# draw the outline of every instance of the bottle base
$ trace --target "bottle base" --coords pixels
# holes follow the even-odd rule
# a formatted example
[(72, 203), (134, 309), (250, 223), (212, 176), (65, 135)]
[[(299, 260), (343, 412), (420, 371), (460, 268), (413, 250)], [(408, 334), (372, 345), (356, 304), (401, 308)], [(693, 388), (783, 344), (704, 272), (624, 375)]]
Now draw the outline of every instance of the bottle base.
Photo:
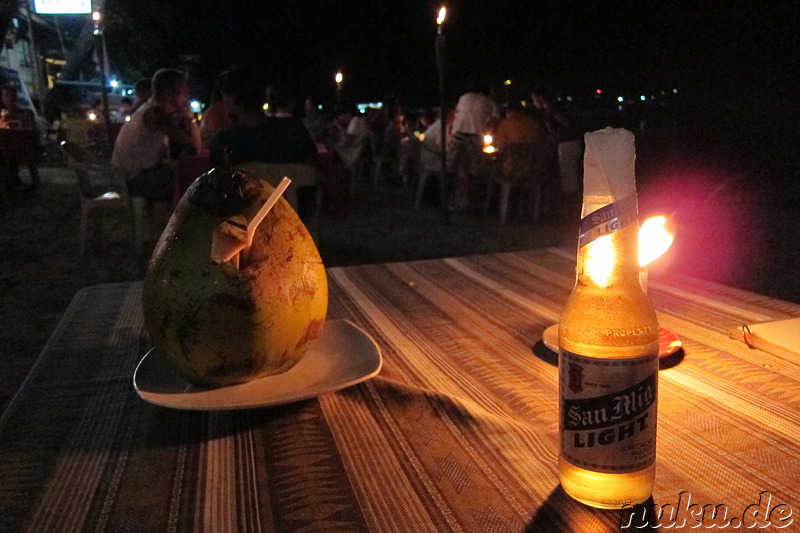
[(626, 506), (631, 506), (645, 502), (651, 497), (652, 493), (654, 474), (654, 465), (641, 471), (625, 474), (612, 474), (590, 471), (575, 466), (560, 458), (559, 467), (561, 486), (569, 496), (579, 502), (589, 506), (604, 509), (620, 509)]

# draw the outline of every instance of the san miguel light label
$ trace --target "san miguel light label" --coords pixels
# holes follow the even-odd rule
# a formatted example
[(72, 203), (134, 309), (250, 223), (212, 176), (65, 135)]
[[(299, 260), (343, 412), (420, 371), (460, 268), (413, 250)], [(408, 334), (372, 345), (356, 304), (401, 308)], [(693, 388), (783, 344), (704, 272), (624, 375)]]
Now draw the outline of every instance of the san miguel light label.
[[(657, 354), (621, 359), (602, 359), (585, 357), (562, 349), (560, 364), (565, 365), (561, 373), (562, 404), (561, 408), (562, 456), (572, 464), (593, 471), (611, 473), (624, 473), (638, 471), (652, 464), (655, 458), (656, 418), (656, 400), (658, 361)], [(623, 389), (620, 384), (628, 384)]]
[(637, 221), (638, 215), (637, 200), (635, 194), (596, 210), (581, 219), (579, 235), (579, 247), (582, 247), (602, 236), (610, 234), (623, 228)]

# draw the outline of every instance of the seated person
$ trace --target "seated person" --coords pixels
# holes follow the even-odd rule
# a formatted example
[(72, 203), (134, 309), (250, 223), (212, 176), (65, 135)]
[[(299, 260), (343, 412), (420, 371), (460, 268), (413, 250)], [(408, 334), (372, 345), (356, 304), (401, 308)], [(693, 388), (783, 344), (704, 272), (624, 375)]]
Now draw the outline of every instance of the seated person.
[(2, 99), (3, 110), (0, 116), (0, 127), (8, 128), (35, 129), (36, 123), (35, 118), (35, 114), (31, 109), (20, 107), (18, 101), (18, 90), (12, 85), (5, 85), (0, 88)]
[(317, 103), (313, 96), (309, 95), (305, 100), (304, 105), (304, 117), (303, 121), (305, 125), (312, 137), (317, 142), (324, 142), (327, 125), (326, 117), (321, 112)]
[(130, 110), (130, 114), (132, 114), (140, 107), (151, 98), (153, 94), (152, 89), (152, 78), (141, 78), (135, 83), (134, 92), (135, 99)]
[[(427, 128), (422, 136), (421, 163), (425, 171), (433, 173), (441, 173), (441, 120), (438, 116)], [(453, 137), (452, 127), (455, 116), (455, 110), (451, 107), (446, 109), (446, 132), (445, 136), (446, 148), (446, 170), (451, 173), (454, 169), (454, 165), (456, 152), (454, 149), (455, 145), (455, 141)]]
[(531, 147), (536, 146), (535, 151), (547, 153), (552, 151), (547, 141), (546, 132), (542, 124), (535, 115), (526, 111), (519, 102), (513, 102), (508, 109), (504, 117), (499, 121), (494, 138), (494, 143), (498, 151), (497, 162), (501, 175), (507, 176), (517, 172), (524, 172), (533, 173), (529, 163), (530, 157), (524, 152), (535, 150)]
[(212, 141), (211, 160), (215, 166), (224, 165), (228, 159), (232, 165), (250, 161), (259, 161), (277, 163), (313, 162), (317, 151), (315, 143), (301, 119), (294, 115), (295, 100), (292, 94), (282, 86), (273, 86), (269, 99), (270, 108), (274, 110), (272, 116), (267, 116), (263, 110), (265, 86), (252, 71), (239, 67), (234, 67), (229, 71), (221, 87), (223, 101), (235, 124), (230, 130), (219, 132)]
[(233, 126), (233, 122), (222, 99), (221, 87), (227, 74), (226, 71), (219, 74), (213, 91), (211, 97), (211, 104), (205, 109), (200, 126), (200, 130), (203, 143), (203, 148), (204, 152), (209, 152), (211, 148), (211, 143), (218, 132), (228, 130)]
[(343, 104), (338, 107), (331, 125), (329, 141), (333, 152), (337, 157), (347, 168), (352, 169), (360, 158), (369, 133), (368, 127), (364, 118), (360, 116), (355, 104)]
[[(0, 128), (20, 129), (36, 131), (36, 116), (33, 110), (19, 106), (17, 89), (12, 85), (5, 85), (0, 88), (2, 99), (2, 112), (0, 116)], [(19, 149), (3, 149), (0, 153), (0, 174), (2, 181), (0, 185), (9, 190), (25, 190), (26, 186), (19, 177), (19, 169), (21, 161), (27, 159), (20, 157)], [(38, 168), (29, 160), (28, 168), (31, 174), (31, 188), (37, 187), (39, 180)], [(39, 141), (37, 135), (34, 142), (38, 147)]]
[(171, 142), (181, 151), (199, 153), (201, 149), (201, 137), (190, 106), (189, 92), (185, 74), (181, 71), (173, 69), (160, 69), (153, 77), (153, 96), (133, 113), (130, 120), (124, 124), (117, 138), (112, 155), (112, 165), (127, 174), (129, 194), (135, 197), (141, 197), (157, 201), (168, 201), (172, 198), (174, 172), (167, 162)]
[(494, 137), (494, 143), (501, 152), (503, 148), (512, 144), (521, 143), (537, 143), (545, 140), (545, 132), (543, 127), (539, 120), (533, 115), (525, 111), (520, 102), (513, 102), (506, 111), (505, 115), (498, 123)]
[(397, 162), (397, 172), (403, 179), (403, 186), (407, 181), (407, 174), (410, 156), (409, 139), (408, 141), (409, 132), (407, 118), (402, 107), (398, 105), (395, 109), (393, 116), (386, 126), (383, 136), (381, 147), (380, 146), (382, 158), (396, 158)]
[(546, 137), (551, 144), (556, 146), (563, 141), (579, 139), (580, 135), (573, 125), (572, 121), (564, 108), (559, 105), (547, 89), (539, 88), (535, 88), (531, 94), (532, 101), (535, 112), (539, 117), (544, 127)]
[(117, 122), (125, 122), (130, 116), (132, 114), (134, 101), (131, 97), (127, 96), (120, 99), (120, 106), (117, 112), (116, 119)]
[[(211, 158), (212, 164), (216, 166), (234, 165), (252, 161), (272, 163), (316, 163), (317, 147), (303, 121), (294, 114), (296, 102), (295, 96), (285, 85), (275, 84), (271, 86), (267, 98), (271, 112), (269, 116), (264, 112), (265, 86), (256, 74), (242, 67), (235, 67), (229, 70), (221, 87), (222, 97), (228, 112), (235, 124), (231, 129), (220, 132), (212, 139)], [(315, 187), (304, 186), (297, 188), (298, 216), (306, 222), (316, 209)]]

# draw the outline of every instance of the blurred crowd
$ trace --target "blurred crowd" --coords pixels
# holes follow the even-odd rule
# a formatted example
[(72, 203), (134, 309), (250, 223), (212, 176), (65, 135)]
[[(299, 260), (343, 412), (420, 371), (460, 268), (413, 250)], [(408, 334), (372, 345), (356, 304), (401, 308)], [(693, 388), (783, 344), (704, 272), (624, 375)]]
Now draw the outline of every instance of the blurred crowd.
[[(519, 170), (527, 165), (545, 166), (549, 171), (530, 179), (546, 180), (545, 189), (569, 196), (578, 190), (579, 170), (566, 168), (582, 156), (581, 136), (568, 113), (548, 90), (538, 87), (512, 98), (499, 98), (486, 85), (476, 84), (445, 108), (410, 108), (400, 99), (389, 97), (379, 105), (360, 109), (337, 93), (337, 104), (323, 108), (315, 95), (302, 90), (289, 79), (267, 80), (255, 69), (235, 64), (218, 75), (208, 104), (203, 110), (191, 109), (187, 75), (175, 69), (163, 69), (136, 83), (134, 93), (109, 110), (107, 101), (94, 97), (85, 112), (65, 114), (46, 129), (43, 141), (70, 139), (93, 147), (126, 174), (131, 193), (162, 201), (171, 190), (174, 162), (187, 155), (207, 157), (211, 165), (237, 164), (246, 161), (319, 164), (321, 153), (331, 157), (334, 173), (328, 168), (322, 175), (339, 183), (340, 195), (353, 190), (360, 179), (414, 191), (425, 177), (444, 175), (446, 209), (463, 213), (474, 210), (488, 174), (519, 181)], [(0, 127), (36, 128), (4, 94)], [(18, 163), (6, 156), (6, 184), (16, 185)], [(514, 153), (541, 153), (536, 162), (524, 162)]]

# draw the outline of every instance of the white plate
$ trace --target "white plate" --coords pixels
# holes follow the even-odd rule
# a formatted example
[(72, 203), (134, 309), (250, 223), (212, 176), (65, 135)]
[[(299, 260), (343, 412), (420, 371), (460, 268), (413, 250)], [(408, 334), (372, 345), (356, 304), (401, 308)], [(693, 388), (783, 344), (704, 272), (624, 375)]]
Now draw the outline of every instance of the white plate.
[(150, 350), (139, 363), (134, 373), (133, 382), (134, 388), (143, 400), (160, 406), (190, 410), (222, 410), (261, 407), (282, 404), (311, 398), (324, 393), (342, 389), (373, 377), (380, 371), (382, 364), (381, 350), (369, 335), (349, 321), (341, 320), (327, 320), (320, 336), (296, 365), (284, 373), (265, 377), (241, 384), (216, 388), (205, 388), (192, 385), (179, 376), (154, 349)]
[(559, 349), (558, 342), (558, 324), (553, 324), (544, 330), (542, 336), (542, 340), (545, 346), (553, 352), (558, 353)]

